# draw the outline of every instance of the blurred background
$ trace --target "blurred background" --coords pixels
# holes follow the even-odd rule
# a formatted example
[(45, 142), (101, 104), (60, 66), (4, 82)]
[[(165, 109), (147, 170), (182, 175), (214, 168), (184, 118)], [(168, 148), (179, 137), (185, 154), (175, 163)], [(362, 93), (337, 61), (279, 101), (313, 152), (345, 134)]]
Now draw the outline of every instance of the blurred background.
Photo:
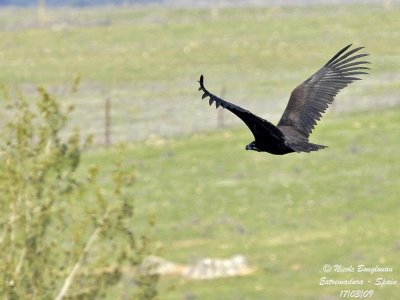
[[(398, 61), (396, 50), (399, 33), (396, 11), (398, 5), (394, 1), (334, 1), (216, 1), (116, 1), (39, 1), (40, 7), (36, 1), (6, 1), (1, 11), (0, 27), (2, 31), (1, 48), (1, 81), (18, 85), (28, 92), (37, 84), (46, 85), (62, 97), (66, 83), (76, 76), (82, 77), (78, 94), (71, 99), (66, 94), (63, 101), (72, 103), (76, 108), (71, 125), (77, 124), (87, 133), (94, 135), (98, 144), (146, 139), (150, 136), (169, 136), (213, 129), (217, 126), (239, 124), (237, 120), (211, 111), (198, 99), (197, 80), (204, 73), (206, 83), (211, 90), (248, 107), (273, 121), (277, 121), (285, 106), (291, 90), (314, 72), (335, 53), (346, 45), (367, 46), (366, 51), (372, 53), (373, 76), (367, 76), (363, 85), (353, 85), (350, 97), (345, 90), (341, 97), (341, 104), (334, 107), (341, 111), (364, 110), (368, 107), (383, 107), (399, 104), (395, 92), (399, 82), (398, 74), (392, 71)], [(109, 123), (105, 119), (107, 106), (110, 106)], [(106, 123), (109, 128), (109, 138), (105, 137)], [(15, 7), (11, 4), (28, 5)]]
[[(65, 106), (75, 106), (63, 135), (79, 127), (82, 136), (94, 136), (94, 146), (84, 154), (82, 165), (98, 163), (106, 169), (121, 155), (116, 145), (126, 144), (128, 154), (135, 162), (136, 184), (129, 193), (135, 200), (137, 219), (132, 228), (141, 228), (150, 214), (155, 218), (155, 240), (161, 256), (169, 260), (186, 263), (206, 257), (225, 258), (240, 254), (246, 258), (255, 271), (246, 276), (204, 281), (185, 279), (175, 275), (162, 277), (158, 286), (160, 299), (340, 299), (340, 289), (374, 290), (373, 299), (397, 299), (399, 284), (381, 287), (374, 284), (378, 277), (400, 280), (400, 248), (398, 199), (400, 172), (399, 150), (400, 110), (400, 0), (352, 1), (337, 0), (255, 1), (204, 0), (200, 1), (113, 1), (1, 0), (0, 5), (0, 83), (29, 97), (37, 98), (36, 85), (44, 86)], [(278, 122), (292, 90), (327, 62), (336, 52), (352, 42), (353, 47), (364, 46), (371, 65), (370, 73), (340, 93), (311, 138), (313, 142), (330, 146), (325, 151), (309, 154), (294, 154), (282, 157), (243, 151), (253, 138), (238, 119), (227, 112), (209, 107), (207, 102), (201, 100), (197, 81), (202, 73), (210, 91), (244, 107), (274, 123)], [(323, 273), (324, 264), (387, 266), (394, 268), (391, 273)], [(340, 280), (353, 278), (366, 280), (364, 285), (319, 285), (323, 276)], [(14, 117), (4, 110), (1, 114), (3, 122)], [(104, 179), (104, 188), (111, 188), (112, 183)]]

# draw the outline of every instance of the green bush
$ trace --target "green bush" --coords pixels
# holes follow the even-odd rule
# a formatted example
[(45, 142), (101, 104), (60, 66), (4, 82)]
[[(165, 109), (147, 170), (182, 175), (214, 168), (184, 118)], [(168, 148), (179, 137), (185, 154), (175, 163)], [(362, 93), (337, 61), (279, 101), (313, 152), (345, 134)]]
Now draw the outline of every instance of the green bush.
[[(144, 257), (152, 253), (150, 238), (146, 236), (137, 237), (132, 229), (134, 219), (133, 200), (129, 192), (134, 181), (133, 166), (126, 162), (123, 155), (105, 179), (97, 165), (92, 165), (86, 169), (80, 168), (81, 153), (90, 143), (90, 138), (82, 142), (77, 129), (67, 138), (64, 130), (68, 120), (69, 109), (62, 109), (59, 102), (43, 88), (39, 88), (39, 99), (33, 103), (28, 101), (22, 95), (12, 96), (4, 91), (2, 112), (7, 112), (9, 121), (0, 134), (0, 203), (1, 207), (0, 220), (0, 272), (2, 276), (0, 283), (0, 295), (6, 299), (76, 299), (115, 298), (121, 289), (131, 299), (152, 299), (156, 297), (157, 276), (135, 272), (135, 267), (139, 266)], [(112, 190), (104, 190), (101, 183), (105, 180), (112, 181)], [(129, 274), (129, 287), (118, 288)]]

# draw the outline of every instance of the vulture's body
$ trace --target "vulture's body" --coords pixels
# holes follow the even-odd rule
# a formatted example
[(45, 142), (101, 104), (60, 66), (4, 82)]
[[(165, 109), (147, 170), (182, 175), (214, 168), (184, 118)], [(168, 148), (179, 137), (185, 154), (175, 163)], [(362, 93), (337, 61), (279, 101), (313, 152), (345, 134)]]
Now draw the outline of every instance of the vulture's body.
[(309, 142), (309, 137), (316, 123), (321, 117), (331, 103), (338, 92), (352, 82), (361, 79), (354, 76), (364, 74), (368, 74), (363, 70), (369, 69), (363, 65), (370, 63), (359, 59), (369, 54), (360, 54), (352, 55), (364, 47), (357, 48), (347, 51), (351, 45), (348, 45), (331, 58), (324, 66), (292, 91), (288, 104), (280, 120), (276, 126), (269, 122), (234, 104), (224, 100), (209, 92), (204, 86), (204, 80), (202, 75), (199, 80), (200, 86), (199, 90), (203, 91), (203, 98), (209, 97), (209, 104), (216, 103), (217, 108), (220, 106), (230, 111), (242, 120), (248, 127), (254, 136), (255, 140), (246, 146), (246, 150), (253, 150), (263, 152), (268, 152), (272, 154), (281, 155), (293, 152), (310, 152), (325, 148), (326, 146), (314, 144)]

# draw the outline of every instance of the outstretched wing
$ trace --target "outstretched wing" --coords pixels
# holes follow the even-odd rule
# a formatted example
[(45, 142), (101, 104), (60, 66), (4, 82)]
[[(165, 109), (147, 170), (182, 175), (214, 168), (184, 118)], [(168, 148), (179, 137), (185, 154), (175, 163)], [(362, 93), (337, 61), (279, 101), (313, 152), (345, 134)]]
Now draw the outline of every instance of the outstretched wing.
[(253, 134), (256, 140), (258, 139), (262, 139), (264, 134), (268, 132), (271, 136), (277, 139), (282, 140), (283, 136), (282, 132), (274, 125), (266, 120), (255, 115), (243, 108), (220, 98), (209, 92), (204, 86), (204, 78), (201, 74), (199, 82), (200, 85), (199, 90), (203, 91), (202, 99), (209, 97), (209, 103), (210, 107), (215, 101), (216, 109), (220, 106), (230, 111), (241, 119), (247, 126)]
[(351, 44), (341, 50), (326, 63), (322, 68), (292, 91), (288, 104), (277, 126), (284, 132), (290, 132), (299, 134), (304, 138), (308, 139), (309, 136), (317, 122), (328, 107), (333, 101), (338, 92), (352, 82), (361, 79), (354, 76), (368, 73), (361, 70), (370, 69), (364, 66), (370, 62), (357, 60), (369, 54), (362, 54), (352, 55), (364, 47), (359, 47), (346, 52)]

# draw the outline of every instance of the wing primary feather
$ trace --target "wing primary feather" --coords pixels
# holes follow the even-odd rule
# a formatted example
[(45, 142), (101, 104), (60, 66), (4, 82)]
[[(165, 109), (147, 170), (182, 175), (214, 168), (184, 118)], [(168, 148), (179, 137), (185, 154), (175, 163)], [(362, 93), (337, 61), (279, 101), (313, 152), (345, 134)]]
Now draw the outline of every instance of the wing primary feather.
[(349, 63), (345, 65), (341, 65), (343, 66), (340, 68), (344, 68), (360, 65), (367, 64), (371, 64), (370, 62), (366, 61), (358, 61), (350, 63)]
[(209, 102), (210, 107), (213, 103), (215, 99), (212, 97), (210, 97)]
[(343, 68), (342, 66), (341, 70), (343, 72), (351, 71), (360, 70), (370, 70), (370, 68), (361, 66), (357, 67), (350, 67), (346, 68), (348, 67)]
[(368, 56), (370, 54), (357, 54), (359, 55), (355, 55), (348, 58), (344, 60), (341, 60), (336, 62), (331, 65), (329, 66), (331, 67), (333, 67), (337, 68), (349, 62), (362, 57)]
[(338, 59), (333, 62), (337, 62), (343, 60), (359, 50), (365, 48), (363, 47), (359, 47), (354, 49), (353, 49), (342, 55), (343, 56), (338, 57)]
[(366, 72), (358, 71), (360, 72), (343, 72), (342, 75), (346, 77), (350, 75), (351, 77), (352, 75), (369, 74)]
[(349, 44), (332, 57), (325, 65), (326, 66), (327, 66), (337, 58), (344, 52), (353, 45), (351, 44)]
[(204, 77), (205, 76), (201, 75), (199, 80), (200, 86), (200, 88), (204, 88), (203, 82), (204, 78)]

